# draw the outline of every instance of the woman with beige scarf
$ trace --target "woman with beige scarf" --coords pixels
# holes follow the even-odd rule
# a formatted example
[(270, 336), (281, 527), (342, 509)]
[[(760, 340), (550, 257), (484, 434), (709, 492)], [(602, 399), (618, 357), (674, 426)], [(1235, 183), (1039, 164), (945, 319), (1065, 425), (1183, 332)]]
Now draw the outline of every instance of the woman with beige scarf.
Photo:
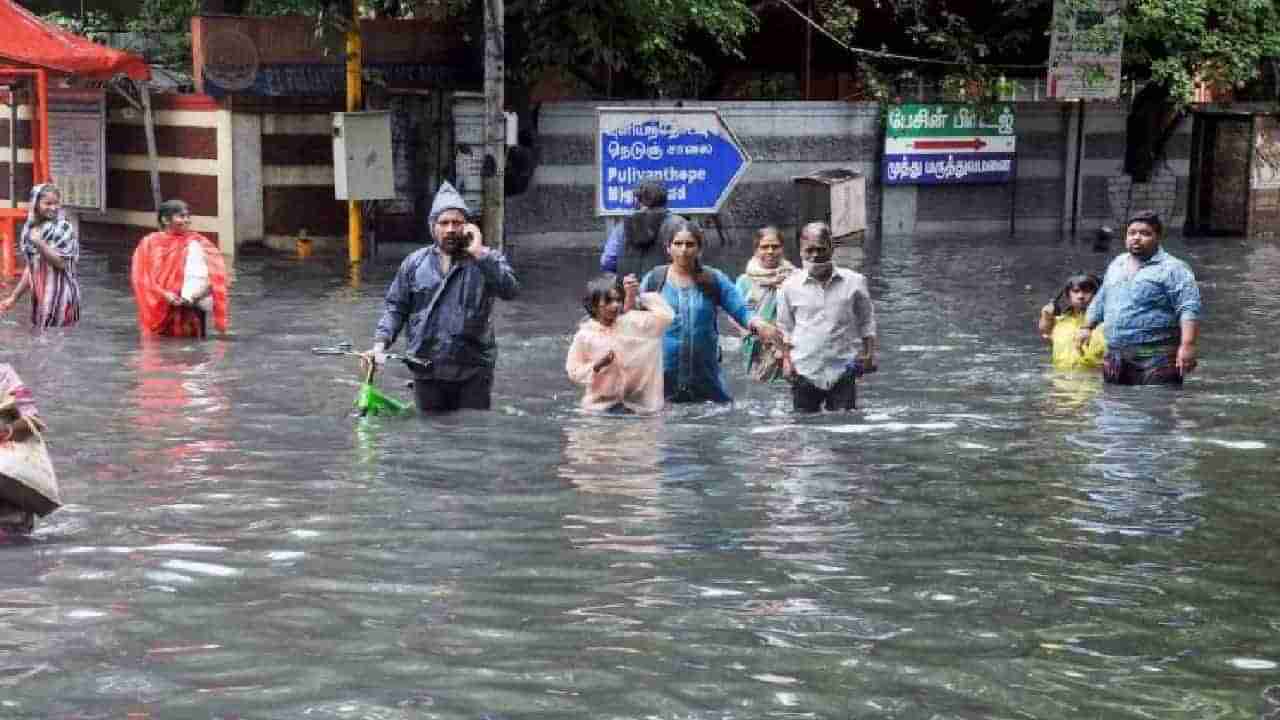
[[(737, 280), (737, 287), (746, 299), (749, 307), (762, 319), (771, 323), (776, 319), (776, 294), (778, 288), (796, 268), (784, 257), (784, 244), (780, 230), (774, 226), (768, 226), (758, 229), (754, 236), (754, 253), (744, 272)], [(742, 340), (742, 349), (748, 373), (760, 383), (782, 379), (782, 349), (778, 344), (765, 341), (755, 335), (749, 335)]]

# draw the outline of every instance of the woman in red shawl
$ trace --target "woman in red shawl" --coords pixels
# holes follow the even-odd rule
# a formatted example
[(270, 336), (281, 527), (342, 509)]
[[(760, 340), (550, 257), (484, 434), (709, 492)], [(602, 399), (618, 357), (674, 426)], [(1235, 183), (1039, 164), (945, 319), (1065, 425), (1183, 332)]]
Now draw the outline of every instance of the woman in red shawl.
[(139, 325), (144, 334), (179, 337), (205, 337), (208, 315), (212, 315), (214, 325), (220, 332), (226, 332), (228, 317), (227, 278), (224, 259), (219, 250), (206, 238), (190, 230), (190, 210), (182, 200), (167, 200), (160, 205), (158, 214), (162, 230), (144, 237), (133, 254), (131, 279), (138, 310)]

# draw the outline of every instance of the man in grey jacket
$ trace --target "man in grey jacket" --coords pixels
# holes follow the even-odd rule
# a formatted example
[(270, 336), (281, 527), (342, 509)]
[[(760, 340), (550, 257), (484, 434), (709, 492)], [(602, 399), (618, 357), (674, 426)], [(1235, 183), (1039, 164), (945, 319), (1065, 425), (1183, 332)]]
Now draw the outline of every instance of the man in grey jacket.
[(460, 409), (490, 409), (497, 349), (491, 317), (494, 299), (514, 300), (520, 286), (505, 256), (485, 246), (479, 227), (467, 222), (465, 201), (451, 184), (444, 182), (437, 193), (428, 220), (435, 243), (412, 253), (403, 261), (386, 294), (384, 311), (376, 329), (372, 355), (375, 362), (385, 362), (386, 350), (406, 327), (406, 350), (414, 376), (415, 400), (420, 413), (448, 412)]

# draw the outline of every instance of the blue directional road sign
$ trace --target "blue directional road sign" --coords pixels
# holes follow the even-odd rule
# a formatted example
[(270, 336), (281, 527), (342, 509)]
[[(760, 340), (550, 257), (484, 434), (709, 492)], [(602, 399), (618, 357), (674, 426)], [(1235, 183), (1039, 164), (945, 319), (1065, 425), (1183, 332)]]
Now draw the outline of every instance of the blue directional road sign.
[(636, 185), (645, 180), (658, 180), (667, 187), (668, 206), (674, 213), (693, 214), (716, 214), (752, 161), (715, 108), (652, 108), (601, 107), (597, 109), (596, 185), (597, 211), (600, 215), (625, 215), (635, 210), (633, 192)]

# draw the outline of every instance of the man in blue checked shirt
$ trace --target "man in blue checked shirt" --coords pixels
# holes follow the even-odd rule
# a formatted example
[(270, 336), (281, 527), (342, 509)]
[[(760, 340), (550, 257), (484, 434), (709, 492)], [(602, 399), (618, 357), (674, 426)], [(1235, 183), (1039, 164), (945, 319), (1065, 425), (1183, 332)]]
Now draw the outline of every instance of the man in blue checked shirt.
[(1145, 211), (1135, 214), (1126, 225), (1126, 252), (1115, 258), (1108, 268), (1101, 287), (1088, 308), (1085, 324), (1077, 334), (1077, 344), (1084, 346), (1093, 328), (1103, 323), (1108, 348), (1103, 365), (1104, 380), (1109, 383), (1128, 385), (1163, 384), (1181, 384), (1185, 376), (1196, 368), (1201, 299), (1195, 276), (1186, 263), (1162, 250), (1163, 225), (1157, 213)]

